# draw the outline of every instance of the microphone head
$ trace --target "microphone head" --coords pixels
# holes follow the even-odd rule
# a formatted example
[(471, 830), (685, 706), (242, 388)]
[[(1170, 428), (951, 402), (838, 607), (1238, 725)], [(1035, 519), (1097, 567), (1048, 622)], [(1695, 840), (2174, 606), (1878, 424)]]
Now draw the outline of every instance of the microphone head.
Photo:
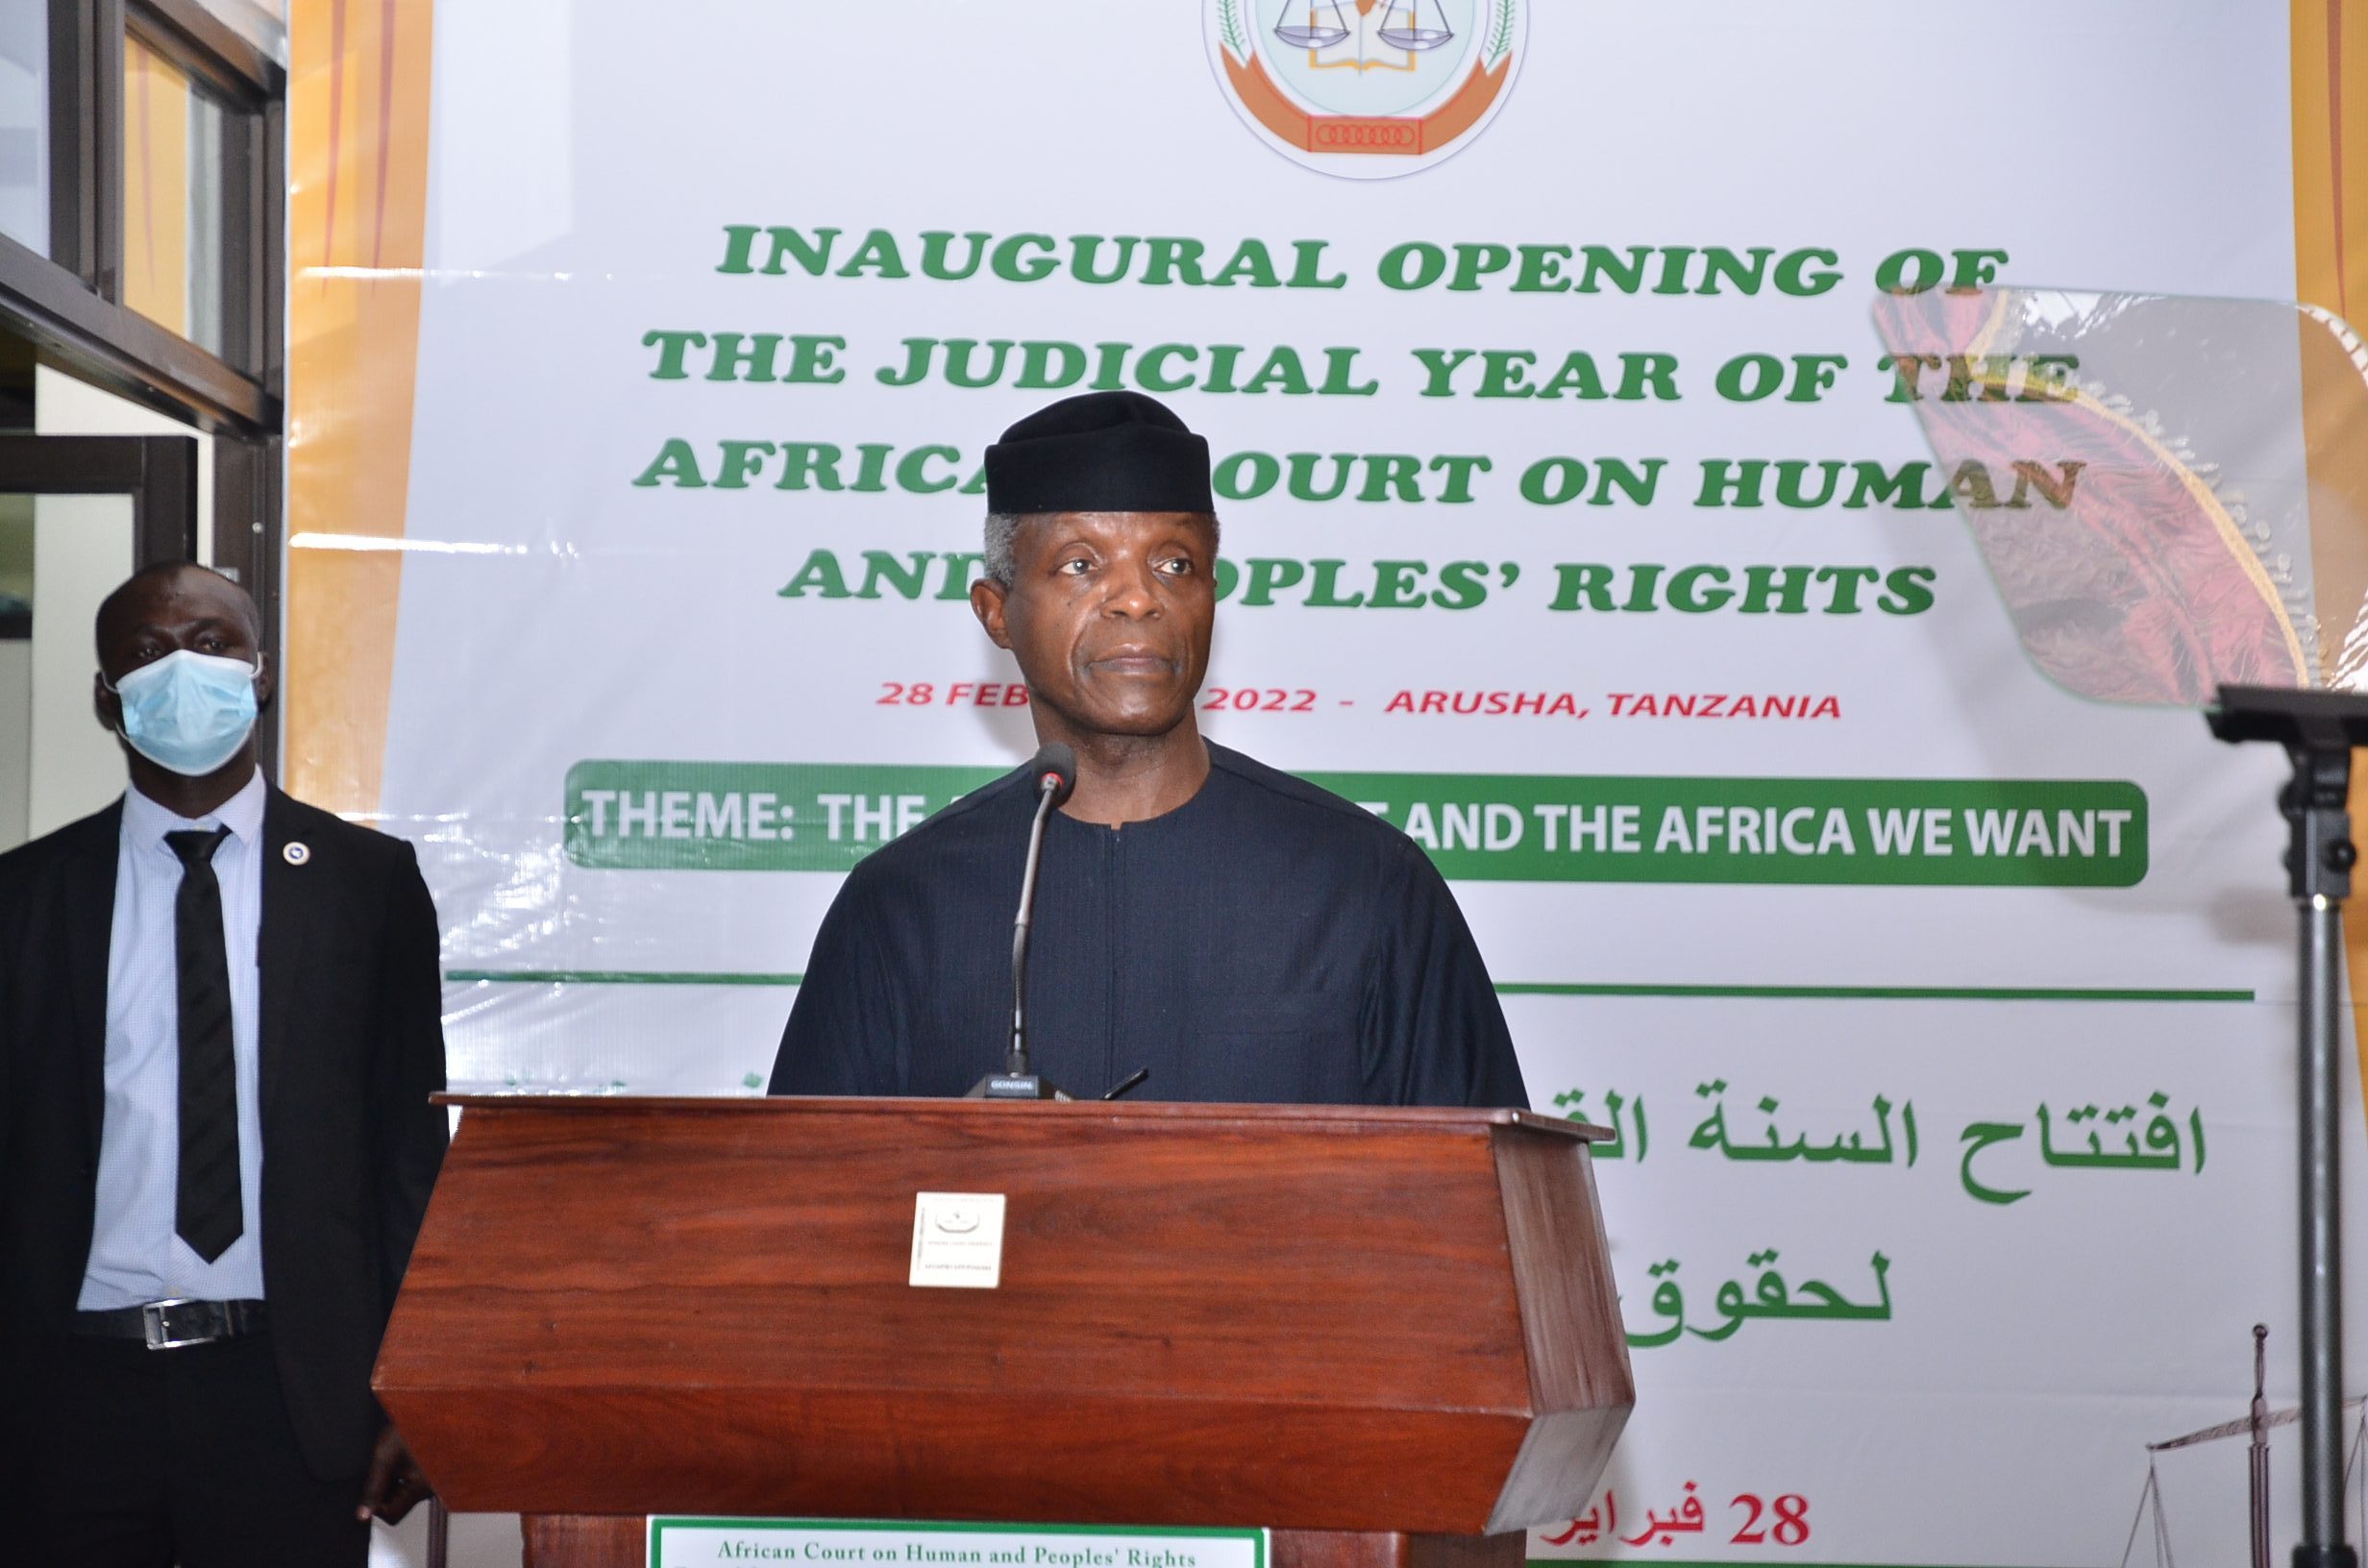
[(1065, 802), (1073, 792), (1076, 780), (1076, 758), (1073, 749), (1066, 744), (1053, 742), (1043, 746), (1031, 760), (1029, 772), (1037, 793), (1041, 795), (1048, 791), (1056, 807)]

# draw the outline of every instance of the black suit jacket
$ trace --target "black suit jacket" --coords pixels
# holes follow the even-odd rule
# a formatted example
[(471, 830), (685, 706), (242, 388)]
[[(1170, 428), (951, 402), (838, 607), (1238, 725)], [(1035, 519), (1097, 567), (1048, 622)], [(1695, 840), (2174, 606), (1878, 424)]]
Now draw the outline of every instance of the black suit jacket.
[[(271, 788), (264, 812), (259, 963), (262, 1262), (275, 1355), (295, 1433), (309, 1464), (325, 1480), (363, 1470), (382, 1418), (367, 1384), (371, 1367), (445, 1147), (447, 1115), (427, 1099), (445, 1086), (436, 917), (410, 845), (302, 803)], [(103, 1110), (107, 987), (121, 803), (0, 856), (0, 1357), (65, 1330), (81, 1288), (91, 1242)]]

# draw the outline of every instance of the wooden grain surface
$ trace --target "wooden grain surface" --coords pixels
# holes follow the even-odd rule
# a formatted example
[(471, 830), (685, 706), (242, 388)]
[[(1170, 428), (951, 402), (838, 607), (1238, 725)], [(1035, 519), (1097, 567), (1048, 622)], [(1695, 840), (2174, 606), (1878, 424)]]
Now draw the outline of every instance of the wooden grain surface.
[(529, 1515), (522, 1519), (523, 1568), (645, 1568), (647, 1557), (647, 1531), (645, 1518), (592, 1515)]
[(1487, 1526), (1497, 1532), (1566, 1520), (1584, 1507), (1635, 1402), (1635, 1392), (1617, 1297), (1596, 1203), (1591, 1156), (1581, 1145), (1542, 1139), (1506, 1136), (1494, 1144), (1513, 1276), (1521, 1311), (1533, 1409), (1538, 1416)]
[[(1516, 1200), (1499, 1189), (1531, 1167), (1495, 1152), (1501, 1142), (1581, 1156), (1564, 1126), (1509, 1113), (1183, 1107), (992, 1107), (955, 1102), (499, 1102), (465, 1113), (385, 1340), (375, 1386), (438, 1486), (456, 1507), (560, 1514), (667, 1512), (1282, 1525), (1327, 1530), (1477, 1532), (1498, 1512), (1518, 1455), (1536, 1448), (1540, 1394), (1618, 1395), (1627, 1369), (1541, 1375), (1532, 1365), (1574, 1329), (1524, 1324), (1524, 1289), (1546, 1313), (1594, 1299), (1520, 1284), (1514, 1244), (1602, 1261), (1591, 1212), (1572, 1216), (1570, 1183)], [(1000, 1289), (916, 1289), (906, 1283), (916, 1191), (1001, 1192), (1008, 1202)]]

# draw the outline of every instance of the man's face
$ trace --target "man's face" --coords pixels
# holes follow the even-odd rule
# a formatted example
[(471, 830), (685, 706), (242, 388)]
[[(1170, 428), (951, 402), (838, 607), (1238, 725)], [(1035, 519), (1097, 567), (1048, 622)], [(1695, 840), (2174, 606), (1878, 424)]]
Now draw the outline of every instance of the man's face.
[[(101, 723), (111, 730), (121, 730), (121, 698), (107, 688), (138, 669), (183, 649), (255, 665), (259, 662), (257, 611), (244, 591), (216, 574), (194, 566), (175, 572), (156, 574), (131, 582), (104, 610), (95, 632), (103, 682), (94, 689), (94, 704)], [(273, 688), (268, 664), (255, 681), (258, 705), (268, 702)]]
[(973, 606), (993, 642), (1014, 652), (1033, 698), (1066, 727), (1082, 735), (1158, 736), (1186, 722), (1207, 668), (1215, 606), (1214, 542), (1208, 520), (1195, 513), (1048, 513), (1024, 520), (1014, 541), (1013, 581), (1006, 587), (983, 580), (972, 590)]

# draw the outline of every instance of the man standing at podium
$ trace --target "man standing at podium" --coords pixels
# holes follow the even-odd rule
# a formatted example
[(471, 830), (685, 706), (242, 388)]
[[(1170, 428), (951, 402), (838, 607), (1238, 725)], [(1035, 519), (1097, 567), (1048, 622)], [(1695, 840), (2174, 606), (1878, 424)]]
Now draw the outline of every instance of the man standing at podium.
[[(1201, 738), (1194, 712), (1212, 640), (1218, 538), (1207, 443), (1154, 399), (1125, 391), (1068, 398), (1018, 422), (987, 452), (986, 575), (971, 595), (986, 636), (1017, 658), (1040, 740), (1074, 747), (1075, 792), (1048, 822), (1035, 904), (1028, 987), (1028, 1049), (1043, 1079), (1087, 1098), (1146, 1068), (1145, 1097), (1198, 1101), (1526, 1106), (1521, 1075), (1488, 972), (1444, 881), (1412, 840), (1358, 806)], [(958, 1096), (1001, 1062), (1011, 1018), (1010, 940), (1036, 796), (1025, 769), (974, 793), (857, 864), (821, 927), (773, 1069), (773, 1093)]]

